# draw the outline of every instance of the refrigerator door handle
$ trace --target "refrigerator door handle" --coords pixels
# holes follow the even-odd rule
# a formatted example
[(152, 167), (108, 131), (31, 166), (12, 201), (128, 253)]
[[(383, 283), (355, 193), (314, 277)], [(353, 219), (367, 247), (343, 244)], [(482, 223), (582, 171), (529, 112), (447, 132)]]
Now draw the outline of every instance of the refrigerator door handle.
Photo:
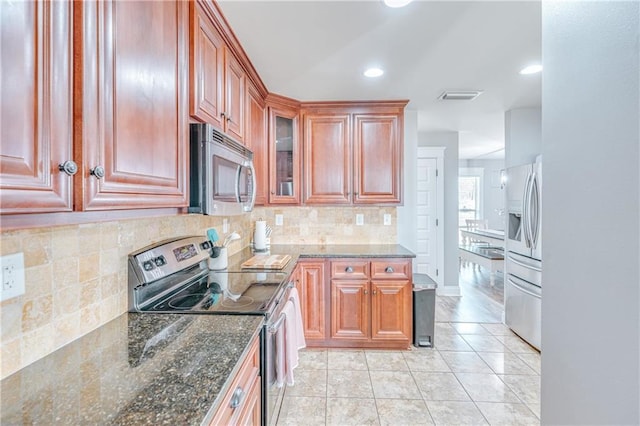
[(525, 244), (527, 248), (531, 248), (532, 245), (530, 235), (530, 224), (529, 226), (530, 218), (530, 213), (529, 209), (530, 201), (530, 192), (532, 173), (528, 173), (525, 183), (522, 215), (522, 219), (523, 225)]
[(529, 265), (517, 260), (513, 257), (512, 256), (508, 256), (508, 260), (520, 266), (533, 270), (537, 272), (542, 272), (542, 268), (538, 268), (532, 265)]
[(537, 294), (526, 289), (514, 281), (511, 277), (507, 277), (507, 280), (516, 288), (520, 291), (524, 293), (537, 298), (541, 298), (541, 294)]
[(532, 247), (533, 249), (537, 248), (538, 242), (538, 235), (540, 219), (540, 195), (538, 181), (538, 176), (534, 172), (531, 187), (531, 203), (532, 207), (531, 210), (533, 218), (531, 225), (531, 233)]

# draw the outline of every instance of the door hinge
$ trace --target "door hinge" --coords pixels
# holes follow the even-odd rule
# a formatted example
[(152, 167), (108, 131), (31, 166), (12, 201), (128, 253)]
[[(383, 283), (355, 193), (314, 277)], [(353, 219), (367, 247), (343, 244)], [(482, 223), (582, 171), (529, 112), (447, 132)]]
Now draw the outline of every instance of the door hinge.
[(439, 226), (439, 220), (436, 218), (435, 222), (436, 226)]
[(438, 169), (436, 169), (435, 174), (437, 178), (439, 173), (438, 170)]
[(436, 276), (440, 275), (439, 274), (439, 270), (437, 268), (436, 270)]

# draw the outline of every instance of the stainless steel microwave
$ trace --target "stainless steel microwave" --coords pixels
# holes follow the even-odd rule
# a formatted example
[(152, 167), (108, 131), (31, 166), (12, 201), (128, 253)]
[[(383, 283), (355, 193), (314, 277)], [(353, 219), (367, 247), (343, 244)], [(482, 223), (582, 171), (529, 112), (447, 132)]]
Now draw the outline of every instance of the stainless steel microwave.
[(251, 211), (255, 202), (255, 191), (256, 185), (253, 161), (253, 154), (250, 150), (221, 132), (208, 123), (198, 123), (190, 125), (190, 203), (189, 212), (210, 215), (237, 215)]

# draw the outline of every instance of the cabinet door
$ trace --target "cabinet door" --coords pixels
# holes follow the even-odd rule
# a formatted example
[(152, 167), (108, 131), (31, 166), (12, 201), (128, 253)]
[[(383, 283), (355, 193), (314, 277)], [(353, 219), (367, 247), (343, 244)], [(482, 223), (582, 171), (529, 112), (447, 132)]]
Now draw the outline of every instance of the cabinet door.
[(300, 168), (301, 156), (298, 135), (298, 112), (274, 107), (270, 107), (269, 156), (270, 181), (269, 204), (300, 204)]
[(338, 340), (369, 340), (369, 285), (368, 281), (360, 280), (331, 280), (331, 338)]
[(0, 85), (2, 96), (2, 108), (0, 114), (0, 187), (2, 200), (0, 213), (23, 213), (68, 211), (72, 210), (73, 178), (58, 170), (58, 165), (73, 159), (72, 136), (72, 20), (73, 2), (27, 1), (1, 1), (0, 6), (0, 36), (2, 40), (0, 59), (2, 66)]
[(256, 182), (256, 205), (265, 205), (268, 201), (268, 184), (269, 176), (268, 159), (267, 124), (266, 106), (264, 101), (257, 90), (252, 84), (248, 84), (246, 106), (246, 126), (245, 145), (252, 151), (254, 155), (253, 161), (255, 170)]
[(224, 43), (219, 33), (214, 27), (202, 7), (196, 2), (190, 2), (190, 8), (190, 111), (190, 115), (203, 122), (207, 122), (223, 128), (223, 119), (221, 115), (221, 109), (223, 105)]
[(75, 125), (83, 131), (77, 133), (83, 148), (84, 181), (83, 208), (89, 210), (127, 208), (178, 207), (187, 205), (186, 185), (188, 133), (186, 99), (186, 84), (188, 3), (179, 1), (145, 2), (104, 1), (100, 2), (78, 2), (73, 5), (84, 8), (82, 34), (83, 49), (77, 77), (82, 79), (83, 96), (81, 102), (82, 113)]
[(402, 150), (401, 119), (399, 115), (371, 114), (355, 114), (354, 119), (354, 154), (355, 182), (354, 203), (363, 204), (397, 204), (401, 202), (402, 171)]
[(371, 297), (371, 334), (372, 340), (405, 340), (410, 343), (412, 335), (412, 290), (410, 281), (371, 281), (372, 292)]
[(225, 130), (234, 138), (240, 142), (244, 142), (244, 117), (245, 111), (246, 79), (244, 71), (239, 63), (228, 49), (225, 48), (225, 97), (224, 118), (226, 121)]
[(303, 320), (305, 339), (314, 340), (324, 340), (326, 337), (326, 323), (325, 286), (324, 261), (302, 261), (298, 263), (298, 273), (296, 285), (299, 294)]
[(261, 425), (261, 380), (260, 376), (256, 376), (253, 384), (244, 398), (243, 408), (235, 424), (243, 426), (257, 426)]
[(349, 114), (341, 114), (337, 115), (305, 115), (304, 122), (304, 163), (305, 167), (304, 180), (305, 189), (304, 200), (306, 204), (349, 204), (351, 200), (351, 149), (349, 121)]

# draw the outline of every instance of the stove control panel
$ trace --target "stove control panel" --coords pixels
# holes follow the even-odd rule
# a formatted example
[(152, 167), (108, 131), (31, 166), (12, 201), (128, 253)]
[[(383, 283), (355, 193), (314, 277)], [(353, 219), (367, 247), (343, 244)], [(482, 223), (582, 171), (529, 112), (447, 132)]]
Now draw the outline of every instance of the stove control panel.
[(203, 237), (194, 236), (175, 239), (167, 240), (151, 245), (129, 255), (129, 261), (133, 268), (137, 270), (139, 275), (142, 279), (139, 285), (144, 285), (193, 266), (208, 258), (210, 253)]

